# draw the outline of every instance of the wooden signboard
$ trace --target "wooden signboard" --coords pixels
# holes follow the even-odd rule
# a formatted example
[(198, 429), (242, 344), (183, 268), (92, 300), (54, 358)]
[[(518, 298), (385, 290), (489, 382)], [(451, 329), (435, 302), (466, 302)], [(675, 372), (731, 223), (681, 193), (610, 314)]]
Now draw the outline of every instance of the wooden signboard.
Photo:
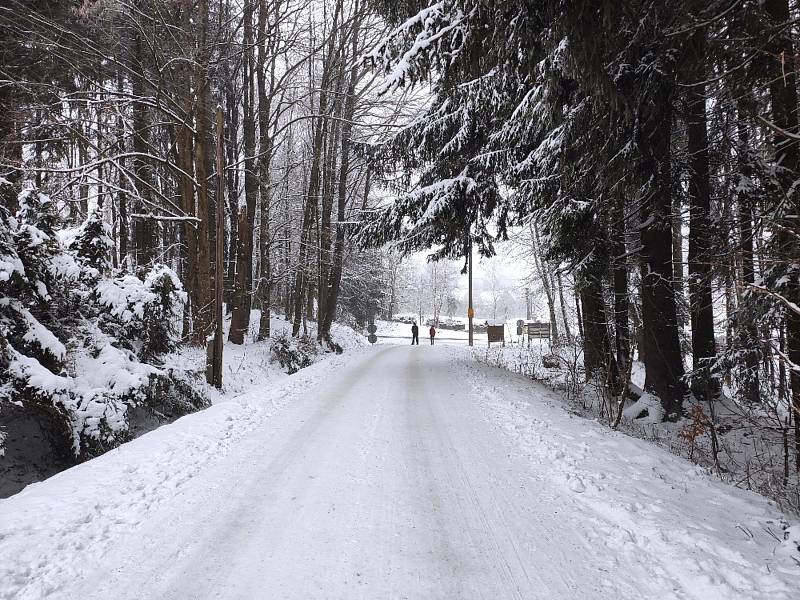
[(550, 339), (550, 323), (548, 322), (543, 323), (539, 322), (530, 322), (525, 325), (527, 331), (528, 343), (534, 339)]
[(502, 342), (503, 345), (505, 345), (505, 325), (488, 325), (487, 330), (489, 346), (491, 346), (491, 342)]

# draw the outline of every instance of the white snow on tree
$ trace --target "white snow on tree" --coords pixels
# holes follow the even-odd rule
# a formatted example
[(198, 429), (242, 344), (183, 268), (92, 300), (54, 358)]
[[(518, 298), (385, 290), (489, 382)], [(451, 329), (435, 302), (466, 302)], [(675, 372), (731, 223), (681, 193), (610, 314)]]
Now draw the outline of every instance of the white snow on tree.
[(13, 216), (0, 207), (0, 409), (10, 403), (37, 417), (57, 453), (80, 460), (99, 454), (130, 437), (130, 408), (163, 400), (163, 394), (178, 385), (172, 407), (185, 414), (208, 403), (171, 373), (157, 367), (158, 357), (174, 349), (178, 340), (175, 327), (186, 299), (179, 277), (165, 265), (153, 265), (143, 278), (112, 270), (110, 258), (113, 245), (109, 229), (99, 212), (91, 213), (79, 227), (57, 231), (58, 217), (52, 202), (28, 181), (19, 192), (7, 181), (0, 182), (0, 195), (15, 195), (20, 210)]

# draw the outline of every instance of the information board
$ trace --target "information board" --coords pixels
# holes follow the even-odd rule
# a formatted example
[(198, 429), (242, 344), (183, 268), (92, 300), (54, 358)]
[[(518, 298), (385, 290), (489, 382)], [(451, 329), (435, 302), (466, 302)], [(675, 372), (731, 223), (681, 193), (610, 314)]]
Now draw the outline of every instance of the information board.
[(488, 338), (489, 346), (493, 342), (502, 342), (505, 346), (505, 329), (504, 325), (489, 325), (487, 329)]
[(529, 341), (535, 339), (550, 339), (550, 322), (530, 322), (526, 324), (527, 336)]

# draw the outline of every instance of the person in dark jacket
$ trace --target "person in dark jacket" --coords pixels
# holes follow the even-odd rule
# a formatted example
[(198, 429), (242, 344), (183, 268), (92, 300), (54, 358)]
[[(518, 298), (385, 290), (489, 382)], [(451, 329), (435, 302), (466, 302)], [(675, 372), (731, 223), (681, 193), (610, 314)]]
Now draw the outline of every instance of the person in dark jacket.
[(417, 321), (414, 321), (411, 329), (412, 331), (412, 345), (417, 344), (418, 346), (419, 342), (419, 337), (418, 339), (419, 332), (419, 328), (416, 322)]
[(431, 345), (434, 345), (434, 340), (436, 333), (435, 327), (431, 326), (429, 330), (430, 340)]

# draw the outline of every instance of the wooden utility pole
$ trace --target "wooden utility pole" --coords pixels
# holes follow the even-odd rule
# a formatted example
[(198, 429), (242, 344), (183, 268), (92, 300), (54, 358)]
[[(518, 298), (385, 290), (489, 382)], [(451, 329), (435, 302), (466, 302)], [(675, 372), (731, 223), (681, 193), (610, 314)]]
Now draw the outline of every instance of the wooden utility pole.
[(474, 316), (473, 299), (472, 255), (472, 245), (471, 238), (468, 237), (467, 250), (468, 254), (467, 258), (468, 264), (468, 316), (469, 346), (473, 346), (474, 341), (473, 336), (473, 320)]
[(223, 329), (223, 282), (224, 276), (223, 253), (224, 219), (224, 191), (225, 187), (224, 174), (224, 117), (222, 107), (218, 105), (216, 111), (216, 159), (217, 181), (216, 214), (216, 234), (214, 283), (215, 289), (214, 314), (215, 327), (209, 383), (219, 389), (222, 387)]

